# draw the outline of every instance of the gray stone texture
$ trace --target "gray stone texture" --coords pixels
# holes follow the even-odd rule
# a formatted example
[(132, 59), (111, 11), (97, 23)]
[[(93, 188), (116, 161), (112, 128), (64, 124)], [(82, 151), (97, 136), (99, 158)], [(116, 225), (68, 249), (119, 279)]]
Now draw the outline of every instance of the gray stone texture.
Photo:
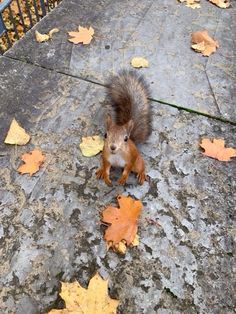
[[(97, 270), (103, 278), (109, 278), (109, 295), (120, 300), (118, 313), (133, 314), (148, 314), (235, 313), (235, 247), (236, 161), (221, 162), (204, 156), (199, 147), (200, 138), (224, 138), (228, 147), (235, 147), (236, 129), (235, 125), (162, 104), (155, 99), (161, 99), (235, 122), (234, 96), (233, 53), (234, 21), (229, 20), (235, 9), (220, 10), (204, 0), (201, 10), (192, 10), (174, 1), (88, 1), (65, 1), (36, 26), (39, 31), (44, 32), (55, 26), (62, 30), (49, 42), (41, 45), (35, 42), (32, 30), (0, 59), (0, 248), (1, 255), (0, 272), (0, 313), (43, 313), (54, 307), (61, 308), (64, 304), (58, 295), (61, 281), (72, 281), (77, 279), (84, 288)], [(145, 55), (150, 60), (150, 68), (142, 71), (152, 85), (153, 131), (149, 141), (139, 147), (145, 160), (149, 181), (140, 187), (132, 173), (124, 187), (117, 186), (119, 170), (111, 172), (113, 187), (108, 187), (94, 176), (100, 161), (100, 156), (89, 158), (83, 157), (79, 148), (82, 136), (104, 133), (104, 117), (109, 108), (105, 95), (105, 88), (86, 79), (102, 83), (108, 75), (122, 66), (128, 66), (130, 58), (135, 54)], [(141, 199), (143, 206), (138, 228), (140, 243), (138, 247), (128, 249), (124, 257), (106, 249), (99, 213), (108, 203), (116, 204), (116, 196), (122, 193)], [(207, 59), (189, 50), (189, 33), (204, 26), (223, 44), (214, 55)], [(41, 170), (31, 177), (17, 173), (21, 154), (35, 147), (41, 148), (46, 156), (46, 161)], [(75, 29), (78, 24), (95, 26), (95, 39), (89, 47), (73, 46), (67, 42), (66, 31)], [(32, 137), (28, 146), (12, 146), (3, 144), (10, 122), (14, 116)], [(105, 45), (110, 45), (110, 49), (104, 49)]]
[[(21, 40), (6, 55), (61, 72), (88, 79), (100, 83), (104, 83), (109, 75), (116, 72), (122, 67), (130, 67), (130, 60), (135, 56), (143, 56), (149, 60), (150, 68), (141, 70), (146, 76), (151, 88), (153, 98), (194, 110), (236, 122), (235, 105), (236, 100), (235, 85), (236, 70), (235, 63), (236, 39), (235, 22), (236, 18), (235, 7), (223, 10), (213, 5), (208, 1), (201, 1), (201, 9), (193, 10), (174, 0), (156, 1), (151, 0), (111, 1), (65, 1), (37, 25)], [(191, 32), (206, 29), (210, 35), (219, 41), (220, 47), (217, 52), (208, 59), (190, 49)], [(76, 30), (79, 24), (83, 26), (93, 26), (95, 30), (94, 41), (88, 46), (75, 45), (68, 43), (68, 31)], [(55, 35), (51, 41), (43, 44), (37, 43), (34, 36), (35, 29), (41, 32), (46, 32), (57, 26), (61, 31)]]

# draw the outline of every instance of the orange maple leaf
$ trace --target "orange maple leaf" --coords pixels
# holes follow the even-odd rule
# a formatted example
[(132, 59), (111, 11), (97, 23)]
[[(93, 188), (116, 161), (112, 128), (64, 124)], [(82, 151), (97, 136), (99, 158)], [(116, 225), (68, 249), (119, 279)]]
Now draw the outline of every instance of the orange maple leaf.
[(114, 247), (122, 241), (125, 241), (126, 245), (130, 245), (134, 241), (137, 231), (137, 220), (140, 214), (141, 208), (142, 208), (142, 204), (140, 200), (135, 200), (128, 196), (128, 197), (120, 195), (117, 199), (118, 199), (119, 208), (111, 206), (107, 206), (102, 213), (102, 221), (105, 223), (111, 224), (105, 231), (104, 239)]
[(225, 141), (222, 139), (213, 139), (213, 141), (212, 141), (208, 139), (202, 139), (200, 145), (205, 151), (203, 154), (209, 157), (211, 157), (219, 160), (220, 161), (228, 161), (232, 160), (229, 158), (233, 157), (236, 157), (236, 149), (232, 148), (226, 148), (225, 145)]
[(31, 177), (35, 172), (37, 172), (42, 164), (45, 160), (45, 157), (40, 150), (36, 149), (35, 148), (32, 152), (26, 153), (21, 156), (22, 161), (24, 161), (24, 165), (23, 163), (17, 170), (19, 172), (25, 174), (25, 173), (29, 173)]
[(90, 26), (88, 30), (88, 28), (79, 26), (78, 29), (80, 31), (72, 32), (68, 32), (69, 36), (73, 37), (68, 39), (68, 40), (73, 43), (76, 44), (81, 43), (85, 44), (89, 44), (91, 41), (93, 37), (94, 33), (94, 29)]

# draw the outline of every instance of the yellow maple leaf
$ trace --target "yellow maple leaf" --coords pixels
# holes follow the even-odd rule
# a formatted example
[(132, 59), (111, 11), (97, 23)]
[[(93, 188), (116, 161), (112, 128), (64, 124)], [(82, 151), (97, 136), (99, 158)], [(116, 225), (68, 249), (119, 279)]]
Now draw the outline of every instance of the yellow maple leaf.
[(89, 44), (91, 41), (93, 37), (94, 33), (94, 30), (90, 25), (89, 29), (85, 27), (79, 26), (78, 29), (78, 31), (74, 32), (68, 32), (69, 36), (71, 36), (72, 37), (68, 39), (69, 41), (75, 44), (81, 43), (85, 44)]
[(9, 144), (11, 144), (24, 145), (28, 143), (30, 139), (30, 137), (26, 132), (18, 123), (14, 118), (12, 121), (6, 137), (4, 143)]
[(146, 58), (140, 57), (134, 57), (133, 59), (132, 57), (131, 64), (132, 66), (136, 68), (147, 67), (149, 66), (149, 64), (148, 60), (144, 59)]
[(82, 141), (79, 146), (83, 155), (83, 156), (88, 157), (94, 156), (98, 154), (99, 152), (103, 150), (104, 143), (103, 139), (99, 136), (95, 135), (96, 136), (82, 137)]
[(119, 301), (114, 299), (111, 299), (108, 294), (108, 280), (103, 280), (98, 274), (94, 274), (96, 275), (90, 279), (88, 289), (82, 288), (78, 282), (68, 283), (62, 282), (61, 291), (60, 295), (65, 302), (66, 308), (58, 310), (54, 309), (47, 314), (111, 314), (115, 314)]

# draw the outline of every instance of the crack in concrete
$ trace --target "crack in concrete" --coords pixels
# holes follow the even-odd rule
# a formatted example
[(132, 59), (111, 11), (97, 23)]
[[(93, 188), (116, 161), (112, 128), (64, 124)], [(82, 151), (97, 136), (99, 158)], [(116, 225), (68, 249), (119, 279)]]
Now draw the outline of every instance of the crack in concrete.
[[(176, 104), (170, 103), (166, 101), (159, 99), (149, 98), (150, 101), (157, 102), (177, 109), (202, 116), (221, 122), (230, 124), (234, 126), (236, 125), (236, 122), (234, 122), (230, 120), (215, 116), (205, 113), (189, 108)], [(51, 68), (30, 62), (10, 56), (5, 56), (5, 55), (2, 57), (6, 58), (28, 64), (28, 65), (32, 65), (36, 67), (39, 67), (46, 70), (70, 77), (90, 83), (94, 84), (99, 86), (106, 87), (106, 84), (103, 84), (84, 77), (74, 75), (70, 73), (56, 70)], [(217, 103), (209, 80), (207, 75), (206, 74), (212, 93), (213, 93), (213, 97), (216, 103), (218, 111), (220, 112), (219, 108)]]

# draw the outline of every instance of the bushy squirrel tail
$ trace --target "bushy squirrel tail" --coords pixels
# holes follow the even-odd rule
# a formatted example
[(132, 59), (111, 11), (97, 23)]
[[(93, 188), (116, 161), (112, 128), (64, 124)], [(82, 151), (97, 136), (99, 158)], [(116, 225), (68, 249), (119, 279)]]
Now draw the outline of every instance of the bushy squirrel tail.
[(111, 77), (108, 86), (107, 84), (108, 89), (107, 93), (110, 99), (113, 108), (115, 112), (115, 121), (117, 125), (123, 125), (132, 119), (134, 123), (134, 126), (132, 131), (130, 137), (135, 143), (144, 142), (152, 132), (151, 123), (151, 111), (150, 104), (148, 98), (150, 96), (149, 89), (143, 77), (144, 76), (139, 75), (133, 71), (122, 70), (115, 76)]

